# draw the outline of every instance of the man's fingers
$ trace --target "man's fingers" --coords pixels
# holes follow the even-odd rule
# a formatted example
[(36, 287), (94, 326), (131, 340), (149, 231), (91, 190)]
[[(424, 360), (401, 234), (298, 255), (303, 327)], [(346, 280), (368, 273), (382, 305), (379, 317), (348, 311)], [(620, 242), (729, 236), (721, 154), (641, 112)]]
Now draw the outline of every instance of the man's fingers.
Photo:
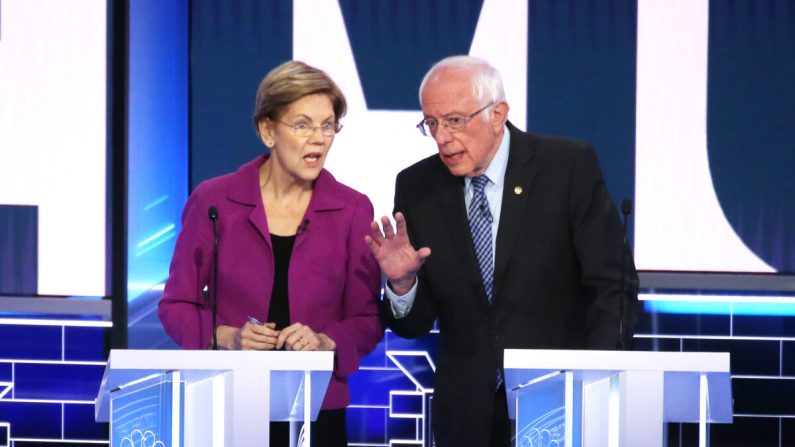
[(422, 262), (431, 255), (431, 249), (427, 247), (421, 247), (417, 252), (417, 254), (421, 262)]
[(390, 238), (394, 236), (394, 232), (390, 219), (386, 216), (381, 217), (381, 222), (383, 229), (384, 234), (386, 238)]
[(404, 229), (405, 227), (405, 217), (402, 212), (396, 212), (394, 216), (396, 224), (400, 229), (401, 225)]
[(379, 224), (377, 220), (370, 223), (371, 230), (371, 234), (369, 236), (375, 244), (380, 245), (384, 239), (384, 237)]
[(372, 250), (374, 251), (378, 248), (380, 244), (377, 243), (371, 236), (367, 235), (365, 235), (364, 240), (365, 244)]
[(403, 237), (407, 237), (407, 225), (405, 217), (401, 212), (395, 213), (396, 234)]

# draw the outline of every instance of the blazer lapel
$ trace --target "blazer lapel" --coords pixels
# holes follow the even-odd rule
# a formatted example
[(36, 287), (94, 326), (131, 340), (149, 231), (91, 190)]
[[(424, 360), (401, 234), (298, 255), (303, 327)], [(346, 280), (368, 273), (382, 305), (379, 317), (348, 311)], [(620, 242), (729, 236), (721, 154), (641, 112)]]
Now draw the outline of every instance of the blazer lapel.
[(263, 203), (262, 202), (259, 184), (259, 167), (265, 162), (266, 156), (262, 156), (244, 165), (234, 173), (234, 180), (229, 187), (228, 198), (232, 201), (244, 205), (252, 207), (248, 217), (249, 221), (269, 246), (271, 245), (268, 226)]
[(494, 274), (494, 297), (498, 298), (501, 287), (501, 283), (508, 266), (508, 262), (511, 256), (515, 239), (520, 230), (527, 203), (530, 190), (537, 171), (537, 165), (531, 162), (535, 155), (536, 149), (525, 133), (518, 130), (509, 121), (508, 126), (511, 136), (511, 141), (509, 149), (509, 158), (505, 178), (501, 214), (498, 230)]
[(312, 224), (318, 228), (322, 223), (320, 214), (322, 213), (340, 210), (344, 207), (344, 203), (338, 190), (338, 183), (331, 173), (323, 168), (315, 182), (312, 197), (296, 235), (294, 250), (297, 250), (309, 238), (318, 231), (312, 231)]
[(439, 187), (440, 212), (444, 214), (444, 218), (446, 222), (445, 231), (450, 235), (451, 241), (463, 266), (466, 276), (469, 280), (468, 287), (477, 291), (478, 302), (488, 310), (489, 305), (478, 264), (467, 216), (464, 197), (464, 182), (462, 177), (457, 177), (450, 174), (446, 167), (440, 164), (444, 172), (443, 179)]

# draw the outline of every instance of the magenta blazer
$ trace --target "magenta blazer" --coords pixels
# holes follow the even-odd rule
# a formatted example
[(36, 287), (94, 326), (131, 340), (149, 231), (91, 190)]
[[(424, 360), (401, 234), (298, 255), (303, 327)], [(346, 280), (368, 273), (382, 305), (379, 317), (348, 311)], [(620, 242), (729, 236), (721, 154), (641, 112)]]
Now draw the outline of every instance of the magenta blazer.
[[(212, 334), (211, 302), (202, 291), (211, 282), (213, 246), (212, 224), (208, 216), (208, 207), (215, 206), (218, 211), (219, 253), (218, 258), (218, 324), (242, 327), (249, 315), (266, 322), (273, 283), (274, 262), (267, 220), (260, 192), (258, 170), (267, 157), (261, 156), (232, 173), (205, 181), (199, 185), (189, 198), (182, 215), (182, 229), (177, 240), (168, 278), (158, 311), (165, 330), (183, 349), (206, 349), (210, 343)], [(301, 230), (297, 234), (288, 270), (288, 290), (291, 322), (299, 322), (327, 335), (337, 343), (334, 370), (322, 409), (342, 408), (350, 404), (347, 376), (358, 370), (360, 360), (372, 350), (382, 338), (384, 330), (378, 312), (381, 276), (377, 263), (363, 240), (373, 219), (373, 206), (366, 196), (338, 182), (325, 168), (317, 179)]]

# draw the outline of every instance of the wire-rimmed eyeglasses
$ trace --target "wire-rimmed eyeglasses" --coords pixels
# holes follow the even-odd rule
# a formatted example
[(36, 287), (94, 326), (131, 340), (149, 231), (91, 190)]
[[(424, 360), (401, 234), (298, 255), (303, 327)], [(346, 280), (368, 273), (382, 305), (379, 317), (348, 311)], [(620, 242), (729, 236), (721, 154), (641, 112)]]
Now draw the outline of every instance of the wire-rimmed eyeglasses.
[(274, 120), (290, 128), (295, 136), (303, 138), (309, 137), (315, 133), (315, 131), (319, 129), (322, 135), (328, 137), (333, 136), (337, 133), (339, 133), (343, 126), (340, 122), (326, 122), (318, 126), (311, 126), (306, 123), (300, 123), (293, 125), (287, 123), (280, 120)]
[(416, 126), (423, 135), (429, 137), (435, 134), (440, 124), (451, 133), (463, 130), (466, 127), (467, 123), (480, 113), (489, 107), (495, 104), (493, 101), (469, 115), (450, 115), (439, 120), (432, 118), (426, 118), (419, 122)]

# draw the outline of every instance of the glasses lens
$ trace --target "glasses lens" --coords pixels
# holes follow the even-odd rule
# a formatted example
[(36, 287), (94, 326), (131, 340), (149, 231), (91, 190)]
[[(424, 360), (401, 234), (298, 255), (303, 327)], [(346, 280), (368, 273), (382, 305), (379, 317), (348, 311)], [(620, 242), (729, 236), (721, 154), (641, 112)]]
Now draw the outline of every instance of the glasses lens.
[(446, 120), (447, 124), (447, 128), (452, 131), (460, 130), (465, 127), (467, 121), (466, 117), (455, 115), (449, 116)]
[(423, 134), (430, 137), (434, 133), (437, 126), (438, 125), (436, 121), (428, 120), (426, 120), (422, 122), (422, 123), (424, 131)]
[(333, 136), (341, 130), (342, 126), (339, 122), (332, 123), (325, 123), (321, 126), (319, 128), (321, 132), (324, 136)]

